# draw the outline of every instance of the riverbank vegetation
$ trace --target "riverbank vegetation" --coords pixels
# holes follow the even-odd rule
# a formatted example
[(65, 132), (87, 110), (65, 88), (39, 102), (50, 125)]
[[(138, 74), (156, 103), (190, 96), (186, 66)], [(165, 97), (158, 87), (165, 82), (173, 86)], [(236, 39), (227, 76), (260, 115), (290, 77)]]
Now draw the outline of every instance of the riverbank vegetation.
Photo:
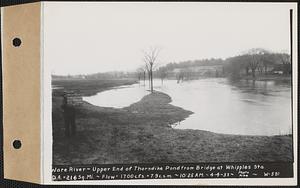
[(292, 135), (264, 136), (244, 136), (236, 135), (218, 134), (202, 130), (187, 130), (173, 129), (171, 125), (188, 117), (194, 112), (169, 104), (172, 100), (169, 96), (163, 93), (155, 91), (141, 99), (140, 101), (122, 109), (95, 106), (85, 102), (81, 106), (77, 108), (76, 120), (77, 132), (76, 136), (67, 138), (64, 134), (64, 121), (61, 109), (62, 99), (60, 94), (64, 91), (70, 91), (75, 92), (83, 96), (90, 96), (102, 91), (110, 89), (117, 86), (135, 83), (135, 80), (75, 80), (56, 80), (52, 82), (55, 87), (52, 100), (53, 104), (52, 116), (53, 128), (53, 165), (66, 164), (97, 164), (120, 163), (159, 163), (176, 162), (180, 163), (191, 162), (227, 162), (250, 161), (254, 162), (263, 161), (293, 161), (292, 152)]
[(290, 57), (288, 54), (282, 53), (271, 53), (263, 49), (251, 49), (244, 54), (226, 59), (226, 62), (224, 66), (225, 71), (229, 77), (236, 79), (243, 79), (262, 80), (283, 79), (285, 80), (289, 78), (291, 80), (292, 67)]

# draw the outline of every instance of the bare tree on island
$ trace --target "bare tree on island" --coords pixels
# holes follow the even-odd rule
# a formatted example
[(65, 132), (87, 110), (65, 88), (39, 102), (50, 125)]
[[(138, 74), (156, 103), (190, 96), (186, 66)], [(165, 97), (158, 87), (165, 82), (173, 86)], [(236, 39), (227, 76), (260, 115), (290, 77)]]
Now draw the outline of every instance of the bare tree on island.
[(157, 63), (157, 59), (160, 51), (159, 48), (155, 47), (150, 47), (148, 51), (143, 51), (143, 61), (145, 62), (149, 77), (150, 87), (151, 94), (153, 91), (153, 70)]

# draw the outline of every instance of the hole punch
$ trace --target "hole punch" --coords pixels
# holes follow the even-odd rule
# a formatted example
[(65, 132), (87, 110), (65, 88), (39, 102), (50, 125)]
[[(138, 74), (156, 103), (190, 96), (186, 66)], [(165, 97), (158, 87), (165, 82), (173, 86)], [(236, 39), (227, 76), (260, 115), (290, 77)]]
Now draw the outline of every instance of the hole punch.
[(14, 140), (13, 143), (13, 147), (16, 149), (20, 149), (22, 145), (21, 141), (19, 140)]
[(12, 42), (14, 47), (18, 47), (22, 45), (21, 44), (22, 42), (20, 38), (14, 38)]

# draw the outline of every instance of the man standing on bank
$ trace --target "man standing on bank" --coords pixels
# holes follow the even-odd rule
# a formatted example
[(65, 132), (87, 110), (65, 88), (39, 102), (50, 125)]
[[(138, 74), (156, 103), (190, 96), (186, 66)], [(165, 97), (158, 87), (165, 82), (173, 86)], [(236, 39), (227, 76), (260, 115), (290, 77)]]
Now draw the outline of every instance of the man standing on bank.
[(75, 136), (76, 134), (76, 127), (75, 123), (76, 113), (75, 108), (72, 104), (68, 104), (68, 99), (66, 94), (64, 94), (63, 97), (63, 105), (62, 103), (61, 107), (63, 110), (63, 114), (65, 122), (65, 134), (67, 137), (71, 136)]

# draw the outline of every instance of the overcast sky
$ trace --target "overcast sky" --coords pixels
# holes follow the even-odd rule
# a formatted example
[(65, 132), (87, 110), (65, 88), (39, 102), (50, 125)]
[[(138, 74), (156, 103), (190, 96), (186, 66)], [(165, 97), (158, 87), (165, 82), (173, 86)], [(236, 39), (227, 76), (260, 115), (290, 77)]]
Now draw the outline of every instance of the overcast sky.
[(65, 75), (70, 74), (85, 74), (112, 71), (132, 71), (143, 65), (142, 58), (142, 50), (154, 45), (162, 49), (159, 58), (161, 65), (171, 62), (208, 58), (224, 58), (236, 55), (250, 48), (264, 48), (277, 52), (289, 52), (289, 11), (290, 5), (278, 3), (270, 4), (254, 3), (134, 3), (62, 3), (46, 2), (44, 8), (44, 60), (51, 65), (53, 74)]

